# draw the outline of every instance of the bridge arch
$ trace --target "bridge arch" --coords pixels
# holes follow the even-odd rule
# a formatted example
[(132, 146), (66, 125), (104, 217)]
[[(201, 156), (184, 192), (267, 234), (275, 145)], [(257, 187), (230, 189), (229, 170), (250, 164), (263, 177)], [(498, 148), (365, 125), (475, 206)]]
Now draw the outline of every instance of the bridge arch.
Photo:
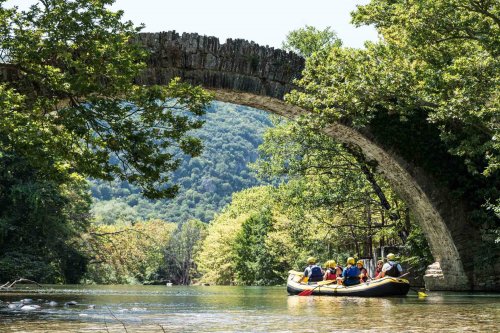
[[(289, 118), (294, 118), (309, 111), (284, 103), (283, 96), (293, 88), (293, 80), (300, 77), (305, 61), (296, 55), (277, 49), (260, 46), (254, 43), (239, 39), (229, 40), (222, 45), (216, 37), (209, 37), (196, 34), (178, 34), (174, 31), (158, 33), (144, 33), (139, 35), (136, 41), (148, 48), (151, 53), (147, 68), (141, 77), (137, 78), (138, 84), (166, 84), (174, 77), (179, 77), (185, 81), (202, 86), (214, 92), (216, 100), (254, 107)], [(440, 188), (420, 169), (411, 165), (398, 155), (375, 140), (368, 131), (362, 132), (338, 123), (330, 125), (324, 132), (338, 141), (359, 147), (367, 159), (377, 161), (377, 170), (391, 185), (396, 192), (406, 201), (422, 228), (436, 262), (430, 266), (424, 279), (428, 288), (436, 290), (460, 290), (481, 289), (475, 281), (474, 269), (472, 265), (471, 248), (474, 244), (472, 235), (468, 234), (466, 215), (462, 204), (450, 198), (446, 189)]]
[[(382, 175), (390, 184), (397, 194), (406, 201), (412, 212), (416, 217), (428, 241), (435, 263), (428, 269), (428, 273), (425, 277), (427, 288), (437, 290), (467, 290), (471, 288), (469, 280), (463, 266), (462, 259), (444, 218), (432, 200), (436, 200), (436, 196), (446, 196), (438, 189), (430, 189), (429, 181), (425, 179), (425, 175), (421, 174), (393, 152), (389, 152), (357, 130), (341, 124), (333, 124), (323, 130), (325, 134), (337, 140), (360, 148), (367, 160), (373, 160), (377, 162), (376, 171)], [(215, 94), (217, 100), (230, 103), (254, 107), (263, 110), (291, 119), (308, 112), (304, 109), (287, 104), (280, 100), (268, 97), (234, 91), (211, 89)], [(453, 209), (457, 214), (451, 219), (462, 219), (463, 214), (455, 204), (447, 209)], [(414, 177), (418, 177), (427, 184), (425, 190)], [(432, 197), (428, 197), (428, 191), (432, 191)]]

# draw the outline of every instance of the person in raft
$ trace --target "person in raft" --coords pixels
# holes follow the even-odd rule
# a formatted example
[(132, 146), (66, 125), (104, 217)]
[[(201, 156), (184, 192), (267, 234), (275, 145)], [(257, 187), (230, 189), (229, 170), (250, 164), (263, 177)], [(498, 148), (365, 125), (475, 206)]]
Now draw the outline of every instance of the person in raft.
[(358, 260), (357, 262), (357, 266), (360, 271), (360, 282), (367, 282), (368, 278), (368, 272), (366, 268), (364, 268), (364, 264), (363, 260)]
[(342, 271), (339, 267), (334, 260), (330, 260), (326, 262), (326, 270), (324, 275), (323, 278), (325, 281), (332, 281), (330, 280), (336, 281), (337, 277), (341, 276), (342, 272)]
[(400, 264), (399, 263), (395, 261), (395, 256), (393, 253), (389, 253), (386, 258), (387, 258), (387, 262), (383, 265), (381, 273), (379, 275), (380, 279), (386, 276), (396, 277), (400, 276), (402, 272), (402, 268)]
[(346, 286), (348, 286), (355, 285), (360, 283), (360, 276), (361, 272), (355, 264), (355, 260), (352, 256), (347, 259), (347, 265), (342, 274), (342, 284)]
[(308, 257), (307, 262), (308, 266), (305, 268), (304, 273), (303, 282), (308, 277), (307, 282), (315, 282), (322, 281), (323, 279), (323, 272), (320, 266), (316, 265), (316, 258), (312, 257)]
[(378, 260), (377, 262), (377, 266), (375, 272), (374, 279), (376, 279), (380, 278), (380, 275), (382, 271), (383, 264), (384, 264), (383, 260)]

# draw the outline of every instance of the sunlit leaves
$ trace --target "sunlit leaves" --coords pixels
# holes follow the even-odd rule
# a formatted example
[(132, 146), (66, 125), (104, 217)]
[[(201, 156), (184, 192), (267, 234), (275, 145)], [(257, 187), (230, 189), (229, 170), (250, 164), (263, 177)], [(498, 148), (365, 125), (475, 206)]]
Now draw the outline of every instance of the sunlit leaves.
[(311, 26), (304, 26), (306, 27), (292, 31), (287, 35), (286, 40), (283, 44), (283, 48), (294, 52), (304, 57), (309, 57), (314, 53), (320, 51), (327, 51), (332, 48), (341, 46), (342, 44), (341, 40), (337, 38), (337, 34), (328, 27), (321, 31)]
[(156, 280), (158, 271), (163, 264), (163, 250), (176, 228), (176, 225), (158, 220), (134, 223), (119, 223), (112, 225), (97, 225), (92, 228), (89, 233), (83, 235), (80, 245), (87, 255), (91, 259), (86, 279), (93, 282), (100, 283), (134, 283), (152, 281)]
[[(178, 168), (181, 155), (175, 156), (173, 152), (195, 156), (201, 151), (201, 142), (185, 134), (190, 130), (198, 128), (203, 124), (199, 119), (211, 97), (202, 90), (174, 80), (165, 87), (146, 87), (134, 85), (133, 81), (145, 67), (146, 51), (137, 44), (131, 42), (139, 29), (130, 22), (122, 20), (123, 12), (113, 12), (107, 7), (115, 1), (104, 0), (88, 1), (49, 0), (40, 2), (26, 11), (0, 9), (2, 20), (0, 42), (4, 61), (17, 71), (17, 78), (2, 89), (0, 99), (7, 114), (14, 112), (19, 113), (5, 118), (1, 144), (2, 149), (11, 149), (28, 156), (41, 165), (50, 164), (50, 160), (66, 161), (77, 171), (94, 178), (127, 180), (140, 186), (149, 198), (172, 197), (177, 191), (175, 186), (166, 187), (170, 172)], [(11, 100), (17, 94), (17, 101)]]
[[(398, 50), (397, 59), (414, 59), (413, 69), (402, 63), (399, 72), (410, 70), (414, 72), (413, 80), (420, 89), (411, 93), (430, 108), (429, 119), (439, 125), (442, 130), (442, 138), (449, 146), (451, 152), (466, 159), (471, 173), (481, 172), (488, 175), (498, 169), (499, 147), (495, 139), (499, 134), (499, 98), (498, 94), (500, 83), (500, 7), (497, 1), (450, 0), (408, 2), (404, 1), (374, 1), (360, 7), (353, 17), (356, 24), (374, 24), (384, 38), (387, 46)], [(485, 167), (480, 159), (486, 160)], [(388, 89), (385, 84), (382, 89)]]

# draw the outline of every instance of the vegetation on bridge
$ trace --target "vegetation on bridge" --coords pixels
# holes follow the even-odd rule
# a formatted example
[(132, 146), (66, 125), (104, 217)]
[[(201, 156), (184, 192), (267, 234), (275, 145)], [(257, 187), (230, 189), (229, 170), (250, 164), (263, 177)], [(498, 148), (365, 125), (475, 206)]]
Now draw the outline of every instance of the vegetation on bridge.
[[(287, 96), (289, 102), (314, 111), (314, 121), (321, 125), (341, 120), (358, 128), (369, 128), (376, 139), (418, 167), (422, 168), (456, 199), (464, 203), (474, 230), (481, 230), (474, 264), (480, 271), (492, 269), (492, 262), (498, 263), (499, 245), (500, 168), (499, 119), (500, 61), (500, 6), (494, 1), (445, 0), (416, 2), (375, 0), (353, 12), (354, 24), (373, 24), (380, 33), (381, 41), (376, 43), (367, 42), (364, 49), (351, 49), (329, 45), (315, 52), (307, 59), (303, 77), (297, 82), (300, 88)], [(297, 42), (293, 47), (301, 48)], [(304, 31), (304, 38), (309, 38)]]

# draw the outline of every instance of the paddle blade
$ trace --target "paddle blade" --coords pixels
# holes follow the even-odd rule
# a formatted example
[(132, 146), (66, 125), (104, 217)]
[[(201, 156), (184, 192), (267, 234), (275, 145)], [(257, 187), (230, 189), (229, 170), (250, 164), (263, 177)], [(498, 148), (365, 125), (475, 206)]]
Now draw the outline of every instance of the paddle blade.
[(312, 295), (313, 291), (313, 289), (309, 290), (305, 290), (299, 293), (298, 296), (308, 296)]
[(418, 293), (418, 297), (421, 298), (423, 298), (429, 296), (425, 293), (420, 291)]

